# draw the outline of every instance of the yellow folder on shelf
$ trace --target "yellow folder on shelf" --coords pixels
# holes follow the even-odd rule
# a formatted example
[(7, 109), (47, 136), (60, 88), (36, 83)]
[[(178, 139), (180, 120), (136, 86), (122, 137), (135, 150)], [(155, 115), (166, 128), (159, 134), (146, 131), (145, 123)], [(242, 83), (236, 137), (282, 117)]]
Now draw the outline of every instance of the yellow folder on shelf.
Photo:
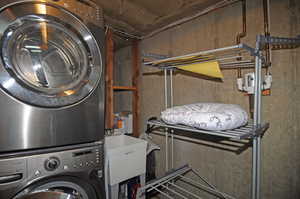
[(218, 78), (223, 78), (223, 75), (220, 69), (219, 63), (216, 61), (208, 61), (206, 62), (194, 63), (181, 66), (179, 66), (176, 68), (183, 70), (204, 75), (211, 77)]

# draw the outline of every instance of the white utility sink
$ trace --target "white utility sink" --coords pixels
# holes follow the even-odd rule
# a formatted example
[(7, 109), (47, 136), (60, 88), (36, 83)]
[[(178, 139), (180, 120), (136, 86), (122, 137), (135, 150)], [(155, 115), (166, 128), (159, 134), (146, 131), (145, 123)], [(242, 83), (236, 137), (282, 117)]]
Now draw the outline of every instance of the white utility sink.
[(147, 142), (141, 139), (136, 138), (124, 135), (119, 135), (115, 136), (109, 136), (105, 138), (105, 148), (106, 162), (107, 176), (109, 185), (113, 185), (117, 184), (121, 182), (137, 176), (144, 175), (146, 172), (146, 154)]

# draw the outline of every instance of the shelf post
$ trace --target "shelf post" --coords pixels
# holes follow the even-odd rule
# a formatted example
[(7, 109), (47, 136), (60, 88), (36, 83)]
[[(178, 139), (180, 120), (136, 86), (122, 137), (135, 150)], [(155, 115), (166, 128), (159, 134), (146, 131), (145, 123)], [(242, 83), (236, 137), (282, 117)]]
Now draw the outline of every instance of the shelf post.
[[(164, 69), (164, 93), (165, 105), (165, 109), (170, 108), (168, 107), (173, 107), (174, 103), (173, 85), (173, 69)], [(171, 130), (170, 133), (168, 128), (165, 128), (165, 138), (166, 152), (165, 157), (166, 161), (165, 164), (165, 169), (168, 173), (169, 169), (169, 163), (171, 163), (171, 168), (172, 170), (174, 167), (174, 130)], [(171, 151), (169, 149), (169, 135), (171, 138)], [(171, 158), (171, 162), (170, 161)]]
[[(173, 107), (174, 105), (174, 101), (173, 86), (173, 69), (170, 69), (170, 107)], [(170, 133), (171, 133), (171, 168), (174, 169), (174, 130), (172, 129)]]
[[(169, 170), (169, 156), (168, 135), (169, 137), (168, 132), (168, 128), (165, 128), (165, 134), (166, 132), (165, 137), (165, 171), (168, 172)], [(165, 86), (164, 90), (165, 104), (165, 109), (169, 108), (168, 107), (168, 84), (167, 80), (168, 70), (166, 69), (164, 69), (164, 88)]]
[[(260, 50), (260, 40), (258, 35), (256, 43), (256, 47), (255, 66), (255, 84), (254, 105), (254, 125), (257, 126), (261, 125), (261, 102), (262, 82), (262, 76), (261, 72), (262, 64), (262, 60), (261, 58), (262, 54)], [(252, 160), (252, 199), (260, 199), (260, 184), (261, 176), (260, 178), (261, 160), (261, 135), (254, 137), (253, 141)]]

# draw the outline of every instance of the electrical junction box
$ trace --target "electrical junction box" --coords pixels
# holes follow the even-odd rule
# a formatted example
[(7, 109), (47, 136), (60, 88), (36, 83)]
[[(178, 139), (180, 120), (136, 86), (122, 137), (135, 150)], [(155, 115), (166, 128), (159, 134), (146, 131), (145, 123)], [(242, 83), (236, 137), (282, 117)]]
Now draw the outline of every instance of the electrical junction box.
[[(244, 75), (244, 78), (238, 78), (237, 81), (237, 85), (239, 90), (245, 92), (249, 94), (254, 94), (255, 88), (255, 75), (252, 71), (252, 73), (248, 73)], [(262, 90), (267, 90), (271, 88), (272, 82), (272, 78), (271, 74), (267, 74), (266, 76), (265, 74), (262, 84)]]

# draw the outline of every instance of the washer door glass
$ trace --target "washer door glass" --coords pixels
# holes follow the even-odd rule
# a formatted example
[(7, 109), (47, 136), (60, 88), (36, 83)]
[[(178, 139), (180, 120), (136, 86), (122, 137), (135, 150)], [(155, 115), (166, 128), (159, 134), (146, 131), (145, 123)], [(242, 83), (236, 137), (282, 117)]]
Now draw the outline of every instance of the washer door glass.
[(77, 195), (73, 194), (66, 193), (57, 191), (50, 191), (46, 190), (46, 191), (35, 192), (22, 196), (19, 198), (17, 199), (81, 199), (81, 197)]
[[(73, 180), (58, 180), (54, 179), (49, 179), (39, 185), (34, 184), (30, 186), (21, 192), (16, 195), (13, 199), (68, 199), (97, 199), (95, 198), (102, 199), (98, 197), (97, 196), (94, 191), (90, 186), (89, 184), (85, 184), (77, 178), (77, 182), (74, 182), (75, 178), (70, 178)], [(71, 198), (66, 198), (64, 197), (68, 196)], [(65, 177), (67, 179), (68, 178), (69, 177)], [(65, 178), (61, 177), (59, 178)]]
[[(1, 41), (1, 50), (2, 66), (0, 72), (0, 83), (3, 89), (12, 96), (26, 103), (44, 107), (60, 107), (70, 105), (79, 102), (89, 95), (96, 87), (100, 78), (102, 65), (101, 55), (96, 41), (83, 23), (70, 13), (60, 8), (40, 3), (25, 3), (12, 5), (1, 11), (0, 18), (7, 18)], [(16, 14), (11, 16), (12, 13)]]

